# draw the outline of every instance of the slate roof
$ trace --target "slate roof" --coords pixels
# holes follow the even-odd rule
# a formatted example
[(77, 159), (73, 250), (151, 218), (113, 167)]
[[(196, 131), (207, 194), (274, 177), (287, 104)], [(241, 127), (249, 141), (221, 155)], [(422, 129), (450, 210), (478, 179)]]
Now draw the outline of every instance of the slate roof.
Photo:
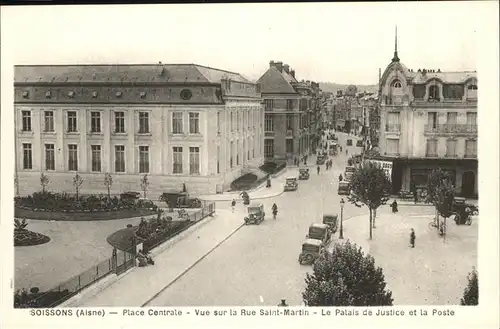
[(157, 64), (135, 65), (124, 65), (113, 64), (109, 65), (27, 65), (15, 66), (14, 82), (77, 82), (81, 83), (90, 82), (108, 82), (112, 83), (123, 82), (157, 82), (188, 83), (195, 82), (220, 83), (220, 80), (225, 77), (240, 82), (251, 82), (238, 73), (226, 71), (195, 64)]
[(261, 84), (261, 93), (288, 94), (297, 94), (296, 90), (292, 87), (291, 83), (298, 81), (290, 75), (285, 72), (286, 71), (281, 72), (275, 67), (270, 67), (259, 79), (257, 82)]
[(412, 72), (416, 75), (413, 79), (413, 83), (418, 84), (426, 83), (428, 81), (434, 78), (436, 78), (446, 83), (451, 83), (451, 84), (455, 83), (459, 84), (463, 83), (467, 80), (473, 78), (477, 78), (477, 72), (473, 71), (451, 72), (427, 72), (424, 76), (422, 72)]

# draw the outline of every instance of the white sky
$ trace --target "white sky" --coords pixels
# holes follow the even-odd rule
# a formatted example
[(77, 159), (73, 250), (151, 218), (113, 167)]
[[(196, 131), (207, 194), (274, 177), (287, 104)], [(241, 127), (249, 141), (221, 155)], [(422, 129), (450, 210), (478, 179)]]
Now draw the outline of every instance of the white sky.
[(281, 60), (294, 68), (299, 79), (359, 84), (372, 84), (377, 82), (379, 66), (383, 70), (392, 58), (394, 49), (394, 28), (398, 25), (399, 58), (409, 68), (440, 68), (444, 70), (476, 69), (477, 30), (484, 21), (493, 18), (493, 23), (498, 24), (494, 16), (498, 11), (496, 2), (374, 3), (225, 4), (105, 6), (64, 6), (12, 7), (2, 9), (2, 46), (11, 48), (15, 64), (141, 63), (194, 63), (238, 72), (255, 80), (267, 69), (270, 60)]

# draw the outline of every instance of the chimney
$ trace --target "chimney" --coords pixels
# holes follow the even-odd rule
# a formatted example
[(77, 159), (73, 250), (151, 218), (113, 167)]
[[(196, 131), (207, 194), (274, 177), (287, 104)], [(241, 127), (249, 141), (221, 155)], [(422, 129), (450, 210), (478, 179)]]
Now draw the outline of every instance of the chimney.
[(294, 79), (295, 77), (295, 70), (290, 70), (290, 74)]
[(275, 62), (275, 67), (281, 72), (283, 72), (283, 62), (279, 61), (280, 62)]
[(284, 64), (283, 67), (284, 71), (287, 73), (289, 73), (289, 65), (288, 64)]

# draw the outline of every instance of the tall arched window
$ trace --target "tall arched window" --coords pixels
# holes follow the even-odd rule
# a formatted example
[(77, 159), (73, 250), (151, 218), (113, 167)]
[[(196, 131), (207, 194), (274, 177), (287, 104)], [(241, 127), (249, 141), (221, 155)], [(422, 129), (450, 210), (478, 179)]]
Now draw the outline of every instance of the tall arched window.
[(431, 85), (429, 88), (429, 100), (439, 100), (439, 89), (437, 85)]

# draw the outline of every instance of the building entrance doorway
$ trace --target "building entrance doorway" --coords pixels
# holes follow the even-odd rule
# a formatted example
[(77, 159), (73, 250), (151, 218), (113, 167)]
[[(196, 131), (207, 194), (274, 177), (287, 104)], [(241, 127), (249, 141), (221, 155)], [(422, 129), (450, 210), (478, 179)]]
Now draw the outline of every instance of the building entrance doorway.
[(474, 191), (475, 187), (475, 176), (473, 172), (471, 171), (467, 171), (462, 174), (462, 187), (461, 192), (464, 197), (472, 197), (475, 195)]

